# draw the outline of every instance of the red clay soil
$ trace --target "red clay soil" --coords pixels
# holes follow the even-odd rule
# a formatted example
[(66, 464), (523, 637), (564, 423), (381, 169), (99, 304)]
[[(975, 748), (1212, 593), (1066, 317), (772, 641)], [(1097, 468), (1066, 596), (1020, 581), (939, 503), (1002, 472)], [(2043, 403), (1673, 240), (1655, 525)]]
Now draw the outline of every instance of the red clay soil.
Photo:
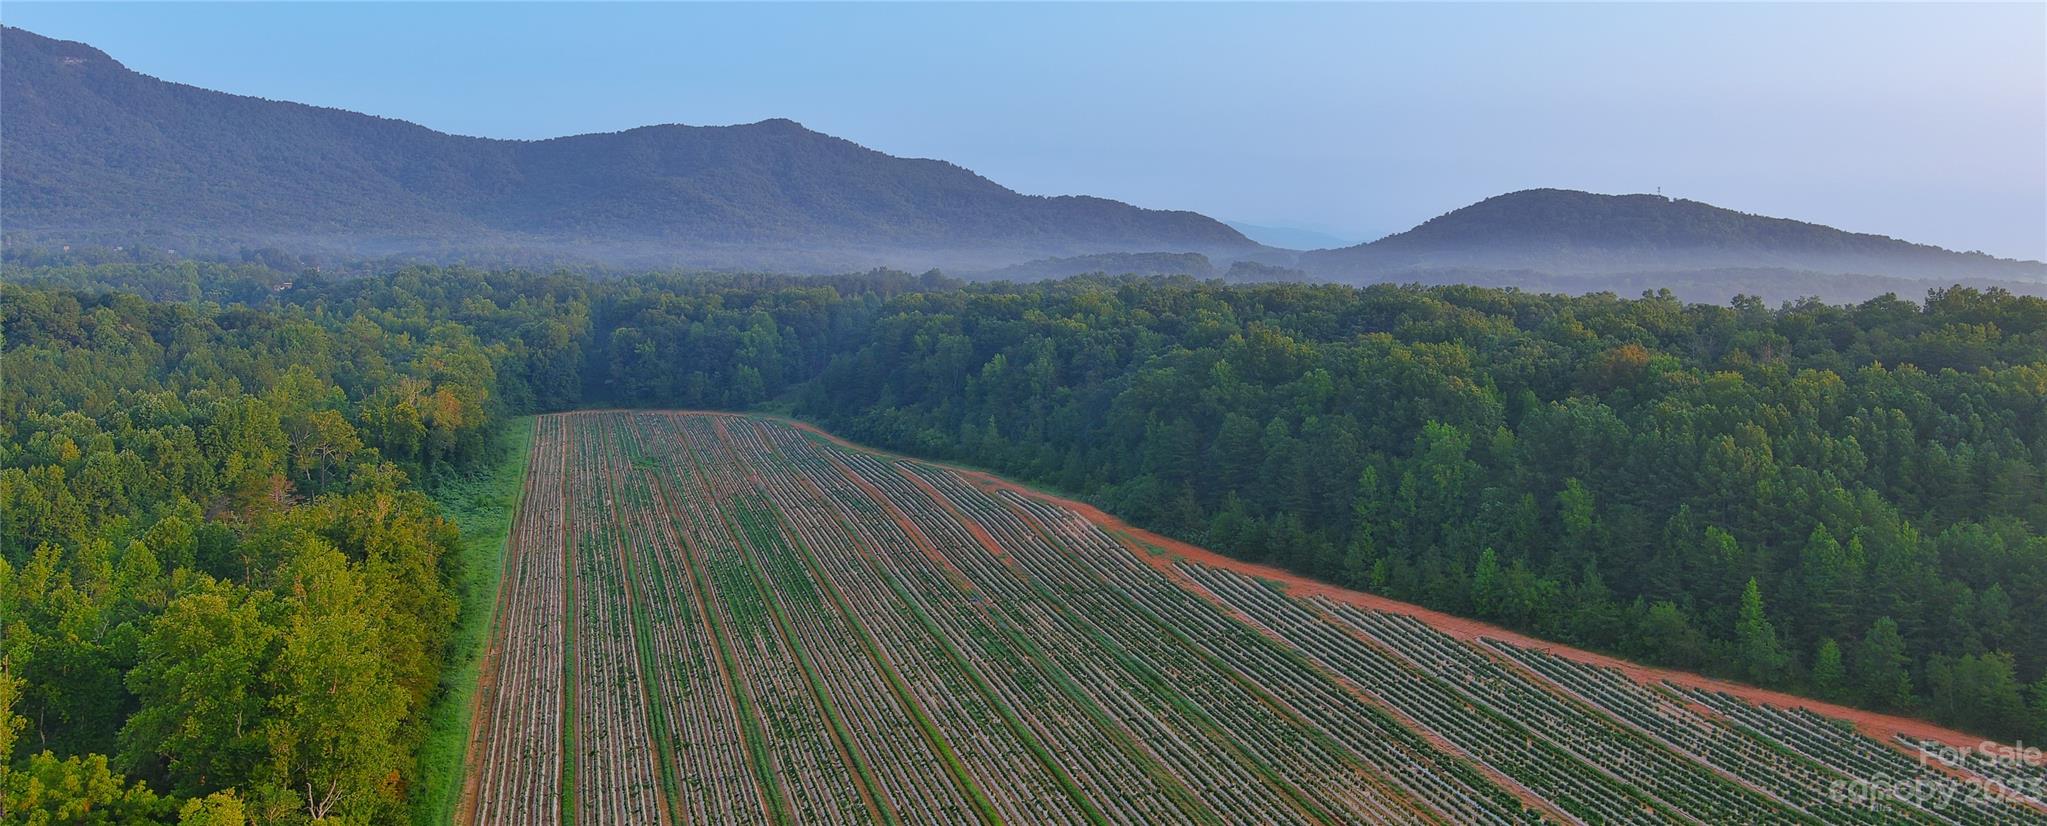
[[(1465, 640), (1494, 639), (1589, 664), (1613, 668), (1643, 685), (1661, 682), (1726, 693), (1754, 704), (1803, 709), (1849, 722), (1864, 733), (1890, 744), (1893, 735), (1927, 739), (1959, 748), (1974, 749), (1986, 739), (1911, 718), (1882, 714), (1686, 672), (1647, 666), (1529, 636), (1494, 625), (1363, 592), (1319, 582), (1278, 568), (1239, 560), (1127, 524), (1089, 504), (1047, 493), (971, 468), (903, 456), (845, 440), (808, 423), (780, 417), (762, 417), (775, 419), (850, 449), (946, 467), (985, 489), (1009, 490), (1074, 511), (1105, 531), (1154, 568), (1171, 571), (1171, 558), (1179, 558), (1272, 581), (1296, 597), (1320, 596), (1364, 608), (1412, 616), (1447, 634)], [(1167, 552), (1162, 555), (1145, 552), (1147, 547)]]
[[(1129, 525), (1089, 505), (1057, 497), (979, 473), (976, 481), (1043, 499), (1079, 513), (1127, 545), (1130, 540), (1166, 550), (1170, 555), (1280, 583), (1290, 595), (1321, 596), (1364, 608), (1412, 616), (1449, 635), (1465, 640), (1494, 639), (1518, 646), (1538, 649), (1584, 663), (1614, 668), (1640, 683), (1653, 684), (1659, 681), (1727, 693), (1756, 704), (1805, 709), (1850, 722), (1865, 733), (1886, 741), (1897, 734), (1937, 741), (1961, 748), (1974, 748), (1985, 739), (1914, 719), (1876, 713), (1681, 671), (1651, 667), (1521, 634), (1498, 626), (1312, 580), (1275, 567), (1238, 560)], [(1153, 567), (1170, 568), (1167, 558), (1139, 552)]]
[[(1400, 601), (1315, 581), (1272, 566), (1245, 562), (1128, 525), (1092, 506), (1036, 491), (980, 473), (977, 482), (1037, 497), (1075, 511), (1127, 545), (1131, 540), (1168, 551), (1169, 555), (1277, 582), (1294, 597), (1321, 596), (1360, 607), (1414, 617), (1447, 634), (1464, 640), (1493, 639), (1528, 648), (1534, 648), (1584, 663), (1614, 668), (1640, 683), (1653, 684), (1659, 681), (1723, 692), (1756, 704), (1803, 709), (1851, 722), (1866, 734), (1888, 741), (1893, 734), (1930, 739), (1962, 748), (1974, 748), (1984, 739), (1913, 719), (1876, 713), (1681, 671), (1650, 667), (1532, 637), (1480, 621), (1454, 616)], [(1139, 552), (1153, 567), (1170, 568), (1168, 558)]]

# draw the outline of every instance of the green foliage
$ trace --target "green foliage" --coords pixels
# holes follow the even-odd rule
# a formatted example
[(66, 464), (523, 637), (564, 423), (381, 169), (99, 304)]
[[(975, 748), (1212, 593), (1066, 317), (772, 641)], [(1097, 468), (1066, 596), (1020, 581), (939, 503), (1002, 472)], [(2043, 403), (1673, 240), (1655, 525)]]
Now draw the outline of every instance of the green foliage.
[[(0, 284), (0, 628), (0, 658), (20, 726), (9, 776), (165, 792), (169, 811), (231, 791), (250, 820), (290, 823), (328, 814), (371, 822), (404, 820), (421, 788), (446, 788), (419, 749), (456, 731), (431, 705), (458, 705), (472, 662), (497, 541), (489, 531), (458, 532), (502, 517), (509, 476), (476, 476), (504, 459), (502, 425), (515, 414), (580, 406), (739, 407), (771, 403), (880, 446), (973, 463), (1081, 494), (1137, 522), (1247, 558), (1630, 656), (1913, 713), (2010, 739), (2041, 739), (2047, 687), (2047, 519), (2047, 301), (1962, 289), (1851, 306), (1684, 305), (1667, 296), (1570, 298), (1471, 288), (1232, 286), (1181, 279), (1077, 279), (1049, 284), (964, 286), (937, 276), (879, 272), (833, 278), (656, 275), (620, 280), (414, 268), (270, 293), (254, 306), (150, 302), (131, 295)], [(168, 263), (124, 275), (136, 288), (191, 275)], [(101, 780), (91, 756), (113, 755)]]
[(246, 826), (250, 821), (246, 806), (240, 797), (231, 792), (217, 792), (201, 798), (190, 799), (179, 809), (178, 826)]
[(206, 581), (172, 601), (143, 637), (135, 666), (128, 672), (127, 682), (141, 706), (124, 724), (125, 761), (138, 766), (159, 755), (166, 757), (164, 769), (172, 790), (189, 795), (206, 791), (209, 778), (253, 776), (268, 754), (260, 724), (267, 716), (263, 685), (275, 657), (280, 634), (271, 593)]
[(1900, 712), (1912, 710), (1916, 705), (1912, 678), (1907, 669), (1909, 658), (1906, 643), (1900, 635), (1897, 623), (1887, 616), (1875, 621), (1863, 639), (1856, 653), (1853, 675), (1862, 702), (1875, 709)]
[(2003, 652), (1951, 658), (1938, 654), (1928, 662), (1929, 707), (1934, 715), (1970, 730), (1989, 731), (2023, 731), (2030, 721), (2021, 687), (2015, 677), (2012, 656)]
[(131, 782), (111, 770), (104, 754), (60, 759), (47, 750), (28, 757), (24, 764), (0, 774), (0, 818), (27, 826), (155, 826), (173, 810), (171, 802), (158, 797), (142, 784)]
[(441, 510), (461, 531), (461, 566), (453, 583), (461, 602), (456, 624), (449, 638), (447, 663), (439, 691), (430, 704), (413, 774), (412, 821), (422, 826), (452, 822), (461, 789), (464, 756), (470, 734), (472, 703), (480, 673), (481, 661), (491, 633), (505, 545), (521, 496), (534, 420), (529, 416), (512, 420), (504, 433), (502, 458), (484, 467), (480, 473), (438, 484), (431, 495)]
[(280, 688), (262, 732), (270, 745), (270, 763), (264, 772), (279, 789), (306, 790), (302, 801), (309, 819), (374, 811), (382, 804), (395, 802), (397, 769), (405, 760), (398, 727), (407, 713), (405, 688), (381, 653), (382, 621), (371, 601), (372, 590), (336, 549), (308, 542), (286, 566), (292, 595), (272, 676)]
[[(1859, 640), (1881, 616), (1895, 620), (1891, 635), (1842, 650), (1851, 695), (1882, 708), (1915, 709), (1933, 657), (2010, 653), (2021, 685), (2047, 677), (2047, 634), (2016, 620), (2047, 609), (2047, 487), (2038, 482), (2047, 461), (2047, 302), (1994, 291), (1938, 290), (1918, 305), (1887, 296), (1845, 308), (1806, 301), (1773, 311), (1750, 299), (1724, 307), (1681, 304), (1668, 295), (1560, 297), (1461, 287), (1220, 286), (1181, 279), (1081, 279), (896, 296), (880, 310), (862, 341), (802, 388), (796, 410), (860, 441), (967, 462), (1081, 492), (1134, 521), (1241, 556), (1580, 643), (1783, 687), (1801, 687), (1823, 640)], [(1752, 579), (1771, 600), (1761, 622), (1742, 621), (1743, 591)]]
[(1839, 702), (1847, 699), (1848, 675), (1841, 648), (1832, 638), (1822, 641), (1814, 657), (1810, 678), (1811, 693), (1821, 699)]
[(1774, 626), (1766, 617), (1759, 588), (1756, 579), (1751, 579), (1746, 586), (1740, 604), (1735, 634), (1738, 656), (1748, 677), (1762, 684), (1776, 684), (1784, 679), (1789, 657), (1782, 646)]
[[(393, 820), (403, 811), (403, 772), (423, 732), (422, 709), (439, 686), (455, 612), (456, 533), (408, 480), (449, 474), (489, 456), (506, 390), (532, 404), (524, 344), (514, 333), (486, 348), (464, 327), (396, 299), (396, 283), (378, 305), (351, 312), (147, 302), (132, 296), (0, 286), (8, 382), (0, 387), (0, 610), (9, 698), (19, 740), (50, 756), (8, 760), (22, 812), (80, 796), (143, 800), (144, 784), (174, 794), (146, 817), (169, 818), (185, 796), (201, 802), (194, 816), (290, 823), (336, 814), (364, 823)], [(411, 440), (391, 436), (391, 421), (412, 422)]]

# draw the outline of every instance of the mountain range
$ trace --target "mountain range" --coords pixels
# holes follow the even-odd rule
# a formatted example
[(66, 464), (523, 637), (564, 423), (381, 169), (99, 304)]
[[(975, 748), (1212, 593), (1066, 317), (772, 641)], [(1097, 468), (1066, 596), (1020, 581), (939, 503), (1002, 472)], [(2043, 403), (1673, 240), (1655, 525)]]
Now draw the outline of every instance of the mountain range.
[[(730, 126), (666, 125), (532, 141), (453, 136), (400, 120), (208, 90), (144, 76), (92, 47), (5, 26), (0, 35), (0, 169), (6, 244), (125, 244), (221, 251), (251, 248), (500, 263), (732, 268), (828, 271), (887, 266), (1029, 278), (1125, 264), (1146, 272), (1188, 261), (1189, 274), (1250, 273), (1260, 280), (1423, 281), (1581, 285), (1710, 279), (1718, 271), (1769, 282), (1773, 273), (1896, 279), (2047, 281), (2047, 265), (1944, 249), (1653, 195), (1604, 195), (1551, 188), (1493, 197), (1367, 244), (1304, 252), (1262, 245), (1231, 226), (1195, 212), (1146, 209), (1094, 196), (1027, 196), (945, 161), (896, 157), (780, 119)], [(1250, 227), (1259, 236), (1281, 241), (1270, 228)]]
[(1221, 222), (1194, 213), (1151, 210), (1101, 198), (1025, 196), (944, 161), (894, 157), (778, 119), (737, 126), (658, 126), (537, 141), (496, 140), (443, 134), (411, 123), (334, 109), (234, 95), (158, 80), (128, 69), (98, 49), (9, 27), (4, 32), (4, 66), (0, 68), (8, 229), (53, 238), (160, 236), (205, 243), (337, 246), (371, 253), (458, 248), (550, 248), (590, 258), (672, 257), (700, 261), (751, 254), (762, 264), (839, 258), (931, 263), (1009, 263), (1042, 255), (1168, 249), (1228, 254), (1258, 246)]

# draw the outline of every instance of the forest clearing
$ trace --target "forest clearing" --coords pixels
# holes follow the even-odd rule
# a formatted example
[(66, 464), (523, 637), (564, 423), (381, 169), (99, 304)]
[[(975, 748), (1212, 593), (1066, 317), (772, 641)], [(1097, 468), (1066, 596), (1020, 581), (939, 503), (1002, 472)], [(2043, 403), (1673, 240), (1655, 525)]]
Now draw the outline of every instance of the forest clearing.
[(724, 414), (579, 411), (536, 419), (525, 491), (506, 554), (495, 630), (479, 691), (461, 817), (469, 823), (1081, 823), (1390, 822), (2047, 823), (2041, 765), (1968, 750), (1974, 738), (1870, 714), (1850, 721), (1761, 693), (1616, 662), (1326, 586), (1288, 581), (1123, 527), (1098, 513), (974, 473), (862, 450), (778, 419)]

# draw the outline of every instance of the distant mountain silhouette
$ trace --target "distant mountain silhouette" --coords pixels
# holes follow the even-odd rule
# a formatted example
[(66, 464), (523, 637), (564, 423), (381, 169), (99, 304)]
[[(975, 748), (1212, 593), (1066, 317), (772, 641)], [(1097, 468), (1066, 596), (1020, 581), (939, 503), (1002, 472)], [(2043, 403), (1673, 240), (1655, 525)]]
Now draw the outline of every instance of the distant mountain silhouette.
[(1226, 224), (1242, 233), (1252, 240), (1273, 247), (1292, 250), (1303, 250), (1336, 247), (1350, 243), (1350, 238), (1370, 236), (1362, 233), (1345, 238), (1323, 231), (1299, 227), (1252, 224), (1236, 221), (1225, 221)]
[(1521, 270), (1560, 275), (1607, 275), (1742, 268), (1774, 268), (1820, 273), (1850, 273), (1908, 278), (1989, 278), (2034, 279), (2047, 277), (2047, 265), (1957, 252), (1876, 235), (1847, 232), (1823, 225), (1742, 213), (1694, 201), (1651, 195), (1606, 195), (1559, 189), (1536, 189), (1500, 195), (1437, 217), (1405, 232), (1357, 246), (1303, 253), (1299, 264), (1317, 276), (1347, 280), (1384, 278), (1408, 272)]
[(0, 177), (9, 245), (71, 243), (226, 251), (251, 248), (537, 265), (673, 266), (835, 271), (883, 265), (1027, 279), (1084, 268), (1138, 272), (1179, 272), (1241, 280), (1316, 278), (1353, 282), (1443, 279), (1545, 284), (1555, 275), (1578, 285), (1654, 282), (1661, 273), (1709, 288), (1700, 273), (1775, 271), (1940, 280), (2047, 281), (2047, 264), (2000, 259), (1649, 195), (1604, 195), (1544, 188), (1497, 196), (1368, 244), (1302, 253), (1262, 246), (1230, 226), (1196, 213), (1144, 209), (1102, 198), (1025, 196), (948, 162), (894, 157), (778, 119), (723, 127), (660, 126), (532, 142), (453, 136), (403, 121), (205, 90), (139, 75), (92, 47), (8, 27), (0, 37)]
[(1196, 213), (1149, 210), (1101, 198), (1025, 196), (942, 160), (896, 158), (780, 119), (725, 127), (658, 126), (532, 142), (452, 136), (404, 121), (206, 90), (140, 75), (88, 45), (51, 39), (11, 26), (4, 31), (0, 118), (7, 228), (15, 237), (88, 241), (141, 237), (186, 238), (188, 243), (306, 245), (379, 253), (406, 250), (537, 249), (594, 260), (638, 257), (757, 266), (967, 262), (990, 266), (1045, 256), (1162, 249), (1222, 253), (1259, 247), (1228, 226)]

